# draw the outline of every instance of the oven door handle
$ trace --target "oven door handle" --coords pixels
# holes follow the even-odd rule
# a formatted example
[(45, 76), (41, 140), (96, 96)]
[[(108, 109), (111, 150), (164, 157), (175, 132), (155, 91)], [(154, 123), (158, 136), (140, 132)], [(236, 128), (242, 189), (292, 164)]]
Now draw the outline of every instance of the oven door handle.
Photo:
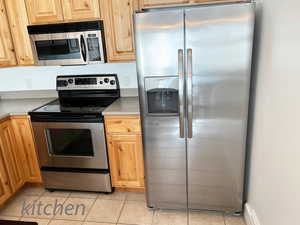
[(46, 122), (44, 123), (51, 122), (78, 122), (85, 123), (83, 122), (92, 123), (103, 123), (103, 118), (100, 116), (96, 114), (94, 115), (73, 115), (65, 114), (61, 113), (60, 115), (56, 115), (46, 114), (48, 115), (40, 114), (36, 114), (32, 113), (34, 114), (30, 114), (32, 123), (33, 122)]

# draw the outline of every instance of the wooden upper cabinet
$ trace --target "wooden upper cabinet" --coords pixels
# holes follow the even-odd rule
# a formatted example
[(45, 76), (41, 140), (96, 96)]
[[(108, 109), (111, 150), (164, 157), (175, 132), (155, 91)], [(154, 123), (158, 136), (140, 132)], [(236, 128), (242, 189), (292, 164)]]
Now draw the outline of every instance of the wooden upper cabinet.
[(5, 201), (9, 199), (11, 195), (11, 191), (9, 186), (8, 175), (5, 167), (5, 163), (4, 159), (3, 154), (4, 153), (0, 143), (0, 205), (2, 205)]
[(68, 22), (76, 21), (80, 21), (95, 20), (100, 19), (100, 15), (99, 0), (25, 0), (26, 2), (27, 11), (29, 20), (31, 25), (40, 24), (46, 24)]
[(63, 17), (62, 3), (61, 0), (25, 0), (29, 21), (31, 25), (39, 24), (43, 24), (58, 23), (63, 22), (64, 18)]
[(64, 21), (76, 21), (91, 20), (95, 20), (100, 19), (100, 15), (99, 0), (62, 0), (63, 9)]
[(0, 67), (11, 66), (16, 65), (17, 63), (15, 56), (13, 44), (8, 21), (7, 16), (4, 0), (0, 0), (0, 49)]
[(23, 160), (22, 165), (24, 165), (24, 169), (25, 177), (26, 181), (33, 183), (41, 183), (42, 181), (40, 171), (40, 169), (35, 148), (35, 146), (31, 124), (28, 117), (26, 116), (15, 116), (11, 118), (11, 119), (14, 130), (15, 137), (16, 139), (16, 143), (20, 153), (22, 155), (21, 159)]
[(142, 7), (155, 7), (168, 5), (172, 5), (185, 4), (189, 3), (189, 0), (141, 0)]
[(135, 61), (135, 53), (133, 33), (133, 14), (135, 10), (139, 9), (139, 4), (138, 0), (101, 0), (100, 3), (101, 14), (104, 20), (106, 37), (106, 43), (108, 55), (108, 61), (112, 62), (125, 61)]
[(20, 188), (23, 186), (24, 182), (23, 169), (21, 168), (22, 164), (20, 159), (21, 155), (16, 145), (16, 141), (14, 135), (10, 119), (6, 121), (1, 123), (0, 126), (0, 146), (3, 150), (2, 152), (6, 167), (9, 177), (9, 179), (12, 191), (15, 192)]
[(27, 29), (28, 23), (26, 8), (24, 0), (5, 0), (8, 17), (11, 32), (17, 60), (19, 66), (20, 65), (32, 65), (34, 64), (34, 60), (32, 48), (30, 40)]

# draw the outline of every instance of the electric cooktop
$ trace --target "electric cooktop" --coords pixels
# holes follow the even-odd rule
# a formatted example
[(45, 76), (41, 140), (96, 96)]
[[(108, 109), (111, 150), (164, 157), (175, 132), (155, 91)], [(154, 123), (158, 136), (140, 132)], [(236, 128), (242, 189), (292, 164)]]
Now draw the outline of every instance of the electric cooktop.
[(76, 106), (64, 105), (60, 104), (59, 100), (58, 99), (56, 100), (51, 102), (41, 107), (34, 110), (33, 112), (38, 113), (49, 113), (53, 114), (54, 113), (83, 113), (85, 114), (94, 113), (92, 114), (97, 113), (101, 114), (104, 110), (106, 107), (94, 105)]
[(89, 122), (99, 120), (103, 120), (102, 111), (120, 97), (120, 88), (118, 78), (116, 74), (97, 74), (95, 75), (82, 75), (62, 76), (58, 76), (56, 86), (58, 93), (58, 99), (53, 101), (30, 112), (29, 113), (33, 122), (47, 122), (51, 121), (64, 122), (72, 121), (85, 122)]

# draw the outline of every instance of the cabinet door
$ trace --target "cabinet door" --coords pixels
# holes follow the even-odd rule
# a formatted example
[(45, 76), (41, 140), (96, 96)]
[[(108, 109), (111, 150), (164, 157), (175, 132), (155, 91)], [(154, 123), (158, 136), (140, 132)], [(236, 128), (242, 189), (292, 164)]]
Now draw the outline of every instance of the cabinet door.
[(112, 184), (114, 187), (118, 187), (135, 188), (144, 187), (144, 175), (143, 158), (141, 136), (139, 135), (108, 135), (108, 144), (109, 158), (112, 180)]
[(34, 60), (32, 48), (30, 40), (27, 29), (28, 23), (28, 21), (26, 9), (24, 0), (5, 0), (8, 17), (9, 22), (13, 41), (15, 49), (18, 65), (32, 65), (34, 64)]
[(3, 150), (0, 144), (0, 205), (2, 205), (5, 201), (9, 199), (11, 195), (11, 192), (9, 186), (8, 178), (5, 166), (4, 165)]
[(27, 11), (30, 24), (34, 25), (35, 24), (46, 24), (63, 22), (63, 14), (61, 0), (25, 0), (26, 2)]
[(6, 167), (9, 177), (9, 179), (12, 191), (15, 192), (24, 184), (24, 182), (21, 165), (22, 166), (20, 158), (20, 154), (16, 145), (16, 141), (14, 135), (13, 136), (13, 131), (10, 120), (9, 120), (2, 123), (1, 122), (0, 129), (0, 135), (1, 143), (3, 151), (3, 155), (5, 162)]
[(100, 15), (99, 0), (62, 0), (63, 11), (64, 17), (64, 21), (78, 21), (91, 20), (95, 20), (100, 19)]
[(107, 51), (108, 55), (108, 59), (110, 62), (127, 61), (131, 61), (135, 60), (135, 53), (133, 35), (133, 12), (138, 9), (138, 0), (101, 0), (100, 3), (101, 14), (104, 20), (105, 27), (106, 41)]
[(0, 27), (0, 67), (2, 67), (16, 65), (16, 61), (12, 39), (9, 27), (9, 25), (6, 12), (5, 4), (4, 0), (0, 0), (0, 22), (1, 20)]
[(22, 153), (23, 157), (22, 159), (23, 161), (25, 177), (28, 182), (38, 183), (42, 182), (39, 165), (37, 157), (37, 153), (36, 153), (34, 140), (31, 125), (29, 119), (26, 115), (22, 117), (14, 117), (12, 118), (12, 122), (16, 139), (17, 143), (17, 146), (20, 152)]
[(141, 0), (142, 4), (142, 8), (153, 7), (158, 7), (170, 5), (174, 5), (185, 4), (189, 3), (189, 0)]

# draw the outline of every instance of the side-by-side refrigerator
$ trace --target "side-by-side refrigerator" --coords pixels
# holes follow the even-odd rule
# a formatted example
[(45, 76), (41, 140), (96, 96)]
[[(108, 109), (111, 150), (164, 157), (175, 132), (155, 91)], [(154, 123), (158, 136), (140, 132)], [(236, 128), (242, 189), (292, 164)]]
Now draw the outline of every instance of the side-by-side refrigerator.
[(145, 162), (147, 201), (148, 207), (172, 209), (192, 209), (217, 210), (237, 212), (242, 211), (243, 197), (245, 160), (251, 69), (251, 63), (255, 10), (255, 5), (251, 3), (235, 3), (146, 10), (135, 13), (135, 33), (138, 79), (141, 109)]

